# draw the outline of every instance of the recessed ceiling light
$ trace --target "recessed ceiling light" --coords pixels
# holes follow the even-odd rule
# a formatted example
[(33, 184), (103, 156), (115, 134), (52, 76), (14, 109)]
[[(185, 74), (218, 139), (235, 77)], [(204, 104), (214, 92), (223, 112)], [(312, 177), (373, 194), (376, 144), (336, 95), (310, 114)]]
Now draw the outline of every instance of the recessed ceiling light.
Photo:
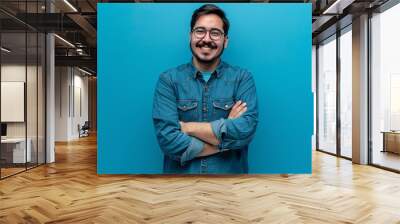
[(78, 12), (78, 10), (69, 2), (67, 1), (69, 0), (64, 0), (64, 1), (73, 11)]
[(92, 76), (92, 73), (89, 72), (78, 67), (78, 71), (79, 70), (84, 73), (90, 76)]
[(332, 4), (322, 13), (323, 15), (330, 14), (342, 14), (344, 9), (354, 2), (356, 0), (337, 0)]
[(1, 51), (3, 51), (7, 53), (10, 53), (12, 51), (4, 47), (1, 47)]
[(60, 36), (56, 34), (53, 35), (65, 43), (73, 48), (75, 48), (75, 45), (74, 45), (70, 42)]

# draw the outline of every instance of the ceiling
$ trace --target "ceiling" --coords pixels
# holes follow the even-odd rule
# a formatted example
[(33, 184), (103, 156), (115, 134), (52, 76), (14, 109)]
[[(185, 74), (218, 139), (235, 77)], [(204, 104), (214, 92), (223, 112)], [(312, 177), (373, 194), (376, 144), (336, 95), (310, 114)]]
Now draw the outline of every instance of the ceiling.
[[(55, 38), (56, 50), (56, 65), (67, 65), (84, 67), (96, 73), (97, 61), (96, 63), (97, 47), (96, 43), (97, 37), (97, 2), (187, 2), (189, 1), (171, 0), (167, 1), (163, 0), (143, 0), (141, 1), (125, 0), (47, 0), (47, 5), (45, 0), (0, 0), (0, 22), (2, 33), (3, 45), (7, 42), (9, 48), (13, 48), (16, 52), (23, 54), (25, 43), (24, 33), (26, 29), (31, 32), (54, 32), (59, 36)], [(240, 1), (232, 0), (228, 2), (257, 2), (281, 3), (312, 3), (313, 12), (312, 23), (313, 29), (312, 34), (314, 43), (334, 32), (339, 20), (343, 21), (341, 25), (346, 26), (346, 18), (351, 24), (351, 17), (356, 16), (362, 12), (376, 8), (388, 0), (262, 0)], [(27, 49), (28, 53), (33, 51), (35, 47), (35, 43), (29, 43)], [(222, 0), (212, 2), (227, 2)]]
[[(97, 65), (96, 60), (97, 19), (96, 15), (97, 5), (97, 0), (70, 0), (66, 1), (62, 0), (0, 0), (0, 23), (2, 34), (2, 46), (13, 50), (7, 54), (2, 53), (3, 60), (16, 61), (24, 59), (26, 54), (28, 59), (34, 57), (38, 48), (37, 40), (31, 40), (36, 37), (37, 33), (50, 32), (56, 33), (55, 43), (56, 65), (63, 65), (78, 66), (95, 73)], [(25, 39), (25, 31), (29, 32)], [(43, 48), (43, 44), (39, 44), (39, 48)], [(64, 40), (68, 41), (71, 44), (67, 44)], [(29, 33), (35, 33), (35, 35)]]

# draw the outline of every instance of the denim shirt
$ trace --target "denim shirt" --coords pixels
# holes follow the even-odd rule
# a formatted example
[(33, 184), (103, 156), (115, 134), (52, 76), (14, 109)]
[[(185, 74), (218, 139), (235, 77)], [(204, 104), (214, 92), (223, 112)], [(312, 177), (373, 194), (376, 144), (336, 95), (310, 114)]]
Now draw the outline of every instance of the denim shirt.
[[(204, 81), (201, 74), (194, 66), (192, 62), (168, 70), (160, 74), (154, 93), (152, 117), (156, 135), (159, 145), (164, 155), (164, 173), (248, 173), (248, 153), (249, 145), (254, 136), (258, 120), (258, 107), (255, 84), (251, 73), (244, 69), (230, 65), (221, 60), (208, 82)], [(203, 150), (204, 142), (198, 138), (190, 136), (182, 132), (179, 121), (188, 122), (210, 122), (213, 132), (219, 141), (218, 153), (203, 157), (195, 157)], [(237, 118), (228, 118), (232, 106), (239, 100), (246, 102), (247, 111)]]

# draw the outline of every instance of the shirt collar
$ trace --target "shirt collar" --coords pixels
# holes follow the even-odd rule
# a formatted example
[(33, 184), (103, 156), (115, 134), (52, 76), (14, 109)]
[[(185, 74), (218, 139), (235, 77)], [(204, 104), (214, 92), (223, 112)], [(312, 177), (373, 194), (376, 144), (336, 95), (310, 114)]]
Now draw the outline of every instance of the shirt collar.
[[(222, 72), (224, 67), (225, 67), (226, 63), (221, 59), (216, 69), (212, 74), (212, 75), (216, 74), (217, 79), (218, 78), (222, 76)], [(192, 75), (193, 73), (193, 78), (195, 78), (195, 79), (202, 73), (194, 66), (193, 61), (192, 59), (189, 64), (191, 71)]]

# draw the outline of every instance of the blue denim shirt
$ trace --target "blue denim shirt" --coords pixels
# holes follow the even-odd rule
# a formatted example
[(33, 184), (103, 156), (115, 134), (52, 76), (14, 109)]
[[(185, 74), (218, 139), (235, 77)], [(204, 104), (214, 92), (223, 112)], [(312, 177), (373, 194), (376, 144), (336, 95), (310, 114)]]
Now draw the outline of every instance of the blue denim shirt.
[[(164, 173), (248, 173), (248, 153), (249, 145), (254, 136), (258, 120), (258, 107), (255, 84), (250, 72), (244, 69), (230, 65), (221, 60), (208, 82), (204, 81), (201, 74), (194, 66), (192, 62), (167, 70), (160, 75), (156, 86), (153, 102), (153, 120), (155, 131), (159, 145), (164, 154)], [(188, 122), (210, 122), (214, 134), (219, 140), (220, 144), (217, 146), (220, 152), (206, 157), (195, 157), (203, 150), (204, 142), (198, 138), (190, 136), (182, 132), (179, 121)], [(227, 118), (232, 107), (239, 99), (247, 103), (247, 111), (239, 117), (233, 119)]]

